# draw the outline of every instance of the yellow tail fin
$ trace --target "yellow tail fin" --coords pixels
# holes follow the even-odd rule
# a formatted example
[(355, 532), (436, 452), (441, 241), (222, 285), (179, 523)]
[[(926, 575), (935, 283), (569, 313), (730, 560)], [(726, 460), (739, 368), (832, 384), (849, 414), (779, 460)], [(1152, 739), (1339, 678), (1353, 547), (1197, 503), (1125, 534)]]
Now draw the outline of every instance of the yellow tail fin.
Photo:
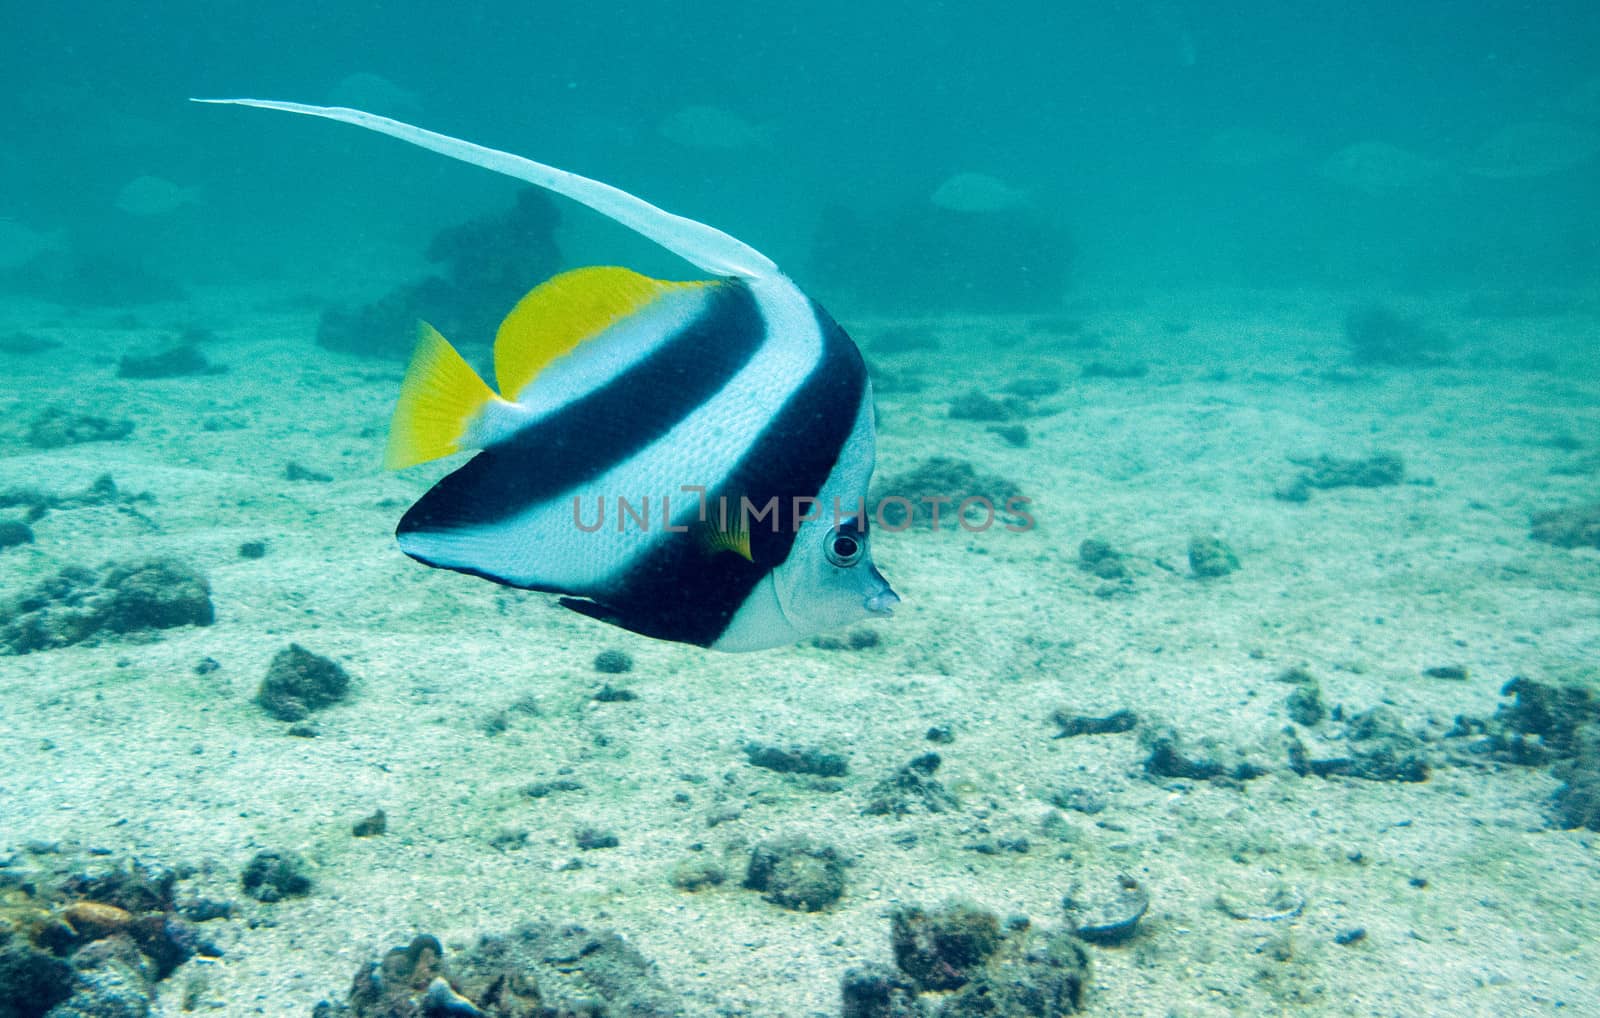
[(420, 323), (417, 343), (402, 385), (392, 420), (384, 460), (386, 469), (401, 469), (458, 452), (472, 422), (496, 395), (451, 345), (430, 324)]

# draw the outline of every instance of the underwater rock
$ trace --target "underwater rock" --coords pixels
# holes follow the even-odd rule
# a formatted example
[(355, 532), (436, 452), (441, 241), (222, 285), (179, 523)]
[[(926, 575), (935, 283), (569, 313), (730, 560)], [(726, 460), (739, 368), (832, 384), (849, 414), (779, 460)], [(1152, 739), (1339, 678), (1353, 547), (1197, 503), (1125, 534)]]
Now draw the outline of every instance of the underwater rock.
[(1600, 501), (1536, 513), (1532, 518), (1530, 535), (1532, 539), (1566, 548), (1586, 547), (1600, 549)]
[(157, 353), (146, 355), (124, 354), (120, 359), (117, 374), (119, 378), (148, 380), (219, 374), (226, 372), (226, 367), (212, 363), (197, 346), (185, 343)]
[(1265, 769), (1245, 759), (1235, 751), (1224, 752), (1209, 740), (1203, 740), (1200, 753), (1190, 749), (1176, 730), (1170, 727), (1163, 727), (1141, 734), (1141, 742), (1149, 748), (1149, 753), (1142, 765), (1146, 777), (1227, 782), (1239, 782), (1251, 780), (1267, 773)]
[(55, 449), (82, 443), (123, 440), (133, 433), (135, 425), (132, 420), (111, 418), (71, 411), (58, 407), (42, 410), (30, 423), (24, 440), (35, 449)]
[(842, 896), (845, 885), (843, 865), (835, 848), (802, 837), (792, 837), (759, 843), (751, 852), (743, 884), (745, 888), (762, 892), (765, 900), (790, 910), (813, 912), (825, 910)]
[(986, 429), (989, 434), (995, 435), (1008, 445), (1014, 448), (1025, 448), (1029, 446), (1030, 440), (1029, 432), (1025, 426), (1018, 424), (995, 426)]
[(113, 505), (121, 507), (130, 514), (138, 515), (135, 504), (155, 502), (154, 496), (148, 493), (124, 493), (119, 490), (111, 474), (101, 474), (80, 492), (66, 495), (48, 494), (38, 489), (27, 487), (10, 488), (0, 491), (0, 508), (22, 507), (26, 509), (26, 521), (32, 523), (44, 518), (51, 510)]
[[(419, 934), (407, 946), (391, 949), (381, 959), (363, 964), (352, 981), (346, 1012), (356, 1018), (461, 1018), (661, 1018), (685, 1013), (682, 1005), (653, 972), (653, 965), (622, 937), (608, 930), (590, 931), (581, 926), (529, 923), (508, 934), (483, 934), (475, 945), (448, 958), (436, 936)], [(317, 1014), (337, 1014), (337, 1008), (324, 1002)]]
[(930, 913), (914, 906), (898, 908), (891, 915), (891, 941), (896, 964), (923, 991), (946, 991), (956, 989), (967, 983), (998, 949), (1002, 938), (998, 916), (969, 903), (955, 903)]
[(71, 997), (77, 976), (71, 965), (50, 953), (17, 943), (0, 949), (0, 1018), (37, 1018)]
[(22, 332), (15, 332), (5, 336), (0, 336), (0, 353), (15, 355), (35, 355), (59, 348), (63, 345), (57, 340)]
[(919, 1015), (952, 1018), (991, 1016), (995, 1018), (1054, 1018), (1080, 1010), (1089, 978), (1089, 958), (1065, 930), (1038, 931), (1024, 918), (1009, 923), (1003, 931), (994, 913), (960, 902), (931, 913), (915, 907), (898, 908), (891, 916), (891, 941), (897, 966), (911, 981), (910, 986), (882, 968), (857, 968), (848, 973), (841, 985), (845, 1006), (872, 1018)]
[(1080, 543), (1078, 554), (1078, 564), (1081, 569), (1103, 579), (1114, 580), (1127, 578), (1130, 574), (1120, 552), (1111, 546), (1108, 542), (1095, 538), (1087, 538)]
[[(869, 502), (878, 506), (878, 519), (886, 529), (904, 529), (911, 526), (934, 526), (936, 516), (939, 529), (949, 530), (959, 523), (954, 519), (963, 501), (969, 498), (984, 499), (1003, 515), (1010, 500), (1022, 496), (1016, 484), (998, 476), (980, 472), (968, 461), (945, 457), (934, 457), (903, 473), (881, 480)], [(975, 515), (981, 511), (977, 508), (972, 508)]]
[(1507, 738), (1501, 734), (1496, 745), (1496, 755), (1520, 763), (1538, 763), (1571, 756), (1577, 750), (1577, 732), (1585, 725), (1600, 721), (1600, 701), (1589, 688), (1578, 686), (1557, 686), (1515, 676), (1502, 687), (1500, 695), (1514, 697), (1512, 703), (1500, 705), (1494, 717), (1494, 722), (1520, 737), (1537, 737), (1538, 747), (1526, 746), (1511, 747)]
[(103, 632), (124, 633), (189, 625), (208, 626), (215, 620), (209, 585), (203, 574), (176, 560), (157, 559), (140, 562), (110, 564), (100, 576), (80, 567), (68, 567), (0, 609), (0, 647), (16, 655), (76, 644)]
[(1349, 312), (1344, 323), (1344, 336), (1353, 360), (1358, 363), (1397, 366), (1425, 366), (1443, 363), (1451, 345), (1448, 337), (1386, 307), (1375, 305)]
[(943, 761), (937, 753), (929, 752), (918, 756), (875, 785), (870, 791), (863, 812), (868, 815), (906, 815), (920, 808), (929, 813), (941, 813), (960, 809), (959, 800), (933, 776)]
[(67, 878), (61, 885), (61, 893), (66, 896), (110, 906), (131, 914), (172, 911), (175, 907), (176, 872), (170, 868), (145, 864), (135, 860), (119, 864), (105, 870), (75, 874)]
[(994, 399), (976, 388), (950, 401), (948, 415), (951, 419), (981, 422), (1004, 422), (1011, 419), (1013, 413), (1008, 404)]
[(1086, 379), (1131, 380), (1142, 378), (1148, 374), (1149, 367), (1146, 363), (1139, 361), (1116, 362), (1092, 361), (1082, 367), (1081, 376)]
[(360, 838), (364, 838), (382, 835), (387, 832), (387, 816), (385, 811), (380, 808), (355, 823), (352, 827), (352, 836)]
[(580, 827), (575, 831), (574, 840), (577, 848), (584, 851), (591, 851), (618, 847), (620, 843), (618, 836), (613, 832), (594, 826), (586, 825)]
[(248, 560), (258, 560), (266, 556), (268, 549), (266, 541), (255, 540), (241, 543), (237, 550), (239, 557)]
[(1190, 569), (1195, 576), (1203, 578), (1213, 578), (1225, 576), (1239, 568), (1239, 561), (1230, 547), (1219, 538), (1213, 536), (1195, 535), (1189, 539), (1187, 552)]
[(9, 520), (0, 520), (0, 550), (33, 543), (35, 538), (33, 530), (25, 523)]
[(1379, 451), (1366, 458), (1344, 458), (1326, 455), (1304, 460), (1290, 459), (1298, 465), (1308, 468), (1301, 476), (1305, 484), (1311, 488), (1328, 489), (1343, 487), (1381, 487), (1401, 484), (1405, 476), (1404, 462), (1398, 454)]
[(847, 969), (841, 980), (841, 1005), (840, 1018), (919, 1018), (926, 1013), (913, 1002), (917, 991), (914, 985), (889, 966), (876, 963), (867, 964)]
[(439, 231), (432, 240), (425, 255), (443, 273), (400, 287), (374, 303), (358, 309), (326, 309), (319, 323), (316, 342), (324, 348), (364, 356), (402, 358), (411, 347), (417, 320), (427, 321), (458, 346), (491, 343), (501, 320), (531, 288), (555, 273), (561, 265), (553, 234), (560, 220), (552, 202), (535, 187), (519, 190), (514, 208)]
[(607, 683), (594, 693), (592, 699), (597, 702), (604, 703), (612, 703), (631, 702), (639, 699), (638, 694), (630, 689), (619, 687)]
[(283, 474), (285, 481), (297, 482), (331, 483), (334, 478), (330, 475), (307, 467), (296, 461), (290, 461), (285, 467)]
[(270, 716), (285, 721), (297, 721), (307, 717), (310, 712), (343, 700), (349, 689), (349, 676), (336, 662), (311, 652), (297, 644), (291, 644), (274, 656), (258, 690), (256, 701)]
[(1600, 832), (1600, 723), (1589, 723), (1578, 729), (1573, 740), (1574, 753), (1570, 759), (1558, 763), (1552, 774), (1564, 782), (1553, 795), (1553, 825), (1562, 829), (1586, 828)]
[(1314, 727), (1326, 717), (1326, 709), (1321, 695), (1320, 684), (1307, 673), (1296, 669), (1284, 673), (1279, 680), (1294, 682), (1295, 687), (1285, 699), (1285, 708), (1291, 720), (1304, 727)]
[(1429, 766), (1423, 753), (1421, 741), (1404, 727), (1397, 715), (1386, 707), (1376, 707), (1350, 717), (1347, 727), (1347, 738), (1353, 750), (1348, 768), (1336, 772), (1367, 780), (1413, 782), (1425, 781), (1429, 776)]
[(248, 896), (264, 903), (276, 903), (288, 897), (301, 897), (309, 894), (314, 886), (304, 859), (293, 851), (262, 850), (254, 855), (241, 874), (241, 885)]
[(100, 581), (102, 593), (96, 602), (102, 626), (112, 632), (123, 633), (149, 629), (165, 629), (188, 625), (210, 626), (215, 618), (209, 583), (204, 575), (185, 563), (170, 559), (154, 559), (141, 562), (111, 564)]
[(880, 634), (875, 630), (868, 628), (853, 629), (842, 635), (830, 634), (820, 634), (811, 640), (811, 645), (818, 649), (832, 651), (859, 651), (872, 649), (880, 645), (882, 641)]
[(1052, 720), (1060, 729), (1052, 738), (1057, 739), (1088, 735), (1124, 733), (1137, 727), (1138, 717), (1133, 711), (1122, 709), (1102, 717), (1072, 713), (1059, 709), (1052, 714)]
[(745, 745), (744, 750), (751, 765), (781, 773), (795, 773), (813, 775), (821, 777), (840, 777), (848, 773), (848, 760), (843, 755), (825, 751), (817, 747), (805, 747), (797, 746), (781, 747), (770, 744), (752, 742)]
[(723, 884), (727, 878), (727, 873), (723, 866), (714, 860), (698, 855), (675, 864), (671, 872), (670, 881), (673, 886), (685, 891), (694, 892)]
[(631, 671), (634, 665), (631, 655), (621, 649), (609, 648), (599, 652), (594, 659), (593, 664), (594, 670), (603, 674), (622, 674)]

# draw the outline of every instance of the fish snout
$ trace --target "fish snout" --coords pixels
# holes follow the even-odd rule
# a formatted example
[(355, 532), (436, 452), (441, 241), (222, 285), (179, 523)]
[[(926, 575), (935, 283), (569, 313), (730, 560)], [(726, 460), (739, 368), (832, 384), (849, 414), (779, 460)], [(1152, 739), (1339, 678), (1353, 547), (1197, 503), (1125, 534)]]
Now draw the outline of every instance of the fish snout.
[(867, 597), (864, 602), (865, 610), (871, 615), (886, 617), (892, 615), (894, 607), (901, 603), (901, 598), (885, 583), (881, 589)]

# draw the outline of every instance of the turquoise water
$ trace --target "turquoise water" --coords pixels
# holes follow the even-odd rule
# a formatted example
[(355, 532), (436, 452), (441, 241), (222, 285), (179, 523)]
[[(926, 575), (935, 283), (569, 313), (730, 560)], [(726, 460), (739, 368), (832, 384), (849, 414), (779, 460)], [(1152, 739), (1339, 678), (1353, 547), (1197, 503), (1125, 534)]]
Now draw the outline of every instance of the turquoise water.
[[(1600, 828), (1600, 189), (1600, 22), (1584, 4), (1155, 4), (523, 7), (57, 6), (7, 18), (0, 184), (0, 872), (0, 1015), (179, 1014), (1035, 1015), (1596, 1014), (1595, 831)], [(737, 237), (770, 257), (860, 343), (876, 397), (874, 499), (1026, 501), (1027, 514), (880, 517), (872, 555), (904, 604), (776, 650), (730, 655), (644, 638), (561, 609), (553, 597), (421, 566), (395, 547), (396, 522), (457, 460), (385, 472), (385, 441), (418, 318), (432, 322), (484, 371), (495, 327), (525, 291), (566, 268), (608, 263), (675, 280), (707, 274), (567, 199), (343, 125), (187, 99), (242, 96), (358, 107), (596, 178)]]

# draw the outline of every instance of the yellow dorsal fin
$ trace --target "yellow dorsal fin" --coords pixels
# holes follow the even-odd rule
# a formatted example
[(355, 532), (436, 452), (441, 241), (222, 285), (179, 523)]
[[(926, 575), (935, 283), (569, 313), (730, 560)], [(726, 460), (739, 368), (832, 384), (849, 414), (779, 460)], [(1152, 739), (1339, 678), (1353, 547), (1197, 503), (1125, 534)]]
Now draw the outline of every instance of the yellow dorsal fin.
[(497, 387), (504, 398), (514, 401), (533, 378), (551, 362), (575, 349), (580, 343), (639, 310), (668, 291), (710, 285), (707, 281), (675, 282), (657, 280), (621, 267), (598, 266), (572, 270), (546, 281), (526, 294), (499, 326), (493, 352)]
[(714, 520), (707, 520), (700, 525), (702, 543), (711, 557), (722, 552), (731, 552), (753, 563), (749, 531), (743, 520), (743, 514), (738, 512), (736, 519), (730, 520), (724, 525)]
[(435, 459), (460, 451), (469, 427), (495, 395), (453, 347), (430, 324), (420, 323), (416, 347), (404, 379), (392, 419), (384, 461), (385, 468), (399, 469)]

